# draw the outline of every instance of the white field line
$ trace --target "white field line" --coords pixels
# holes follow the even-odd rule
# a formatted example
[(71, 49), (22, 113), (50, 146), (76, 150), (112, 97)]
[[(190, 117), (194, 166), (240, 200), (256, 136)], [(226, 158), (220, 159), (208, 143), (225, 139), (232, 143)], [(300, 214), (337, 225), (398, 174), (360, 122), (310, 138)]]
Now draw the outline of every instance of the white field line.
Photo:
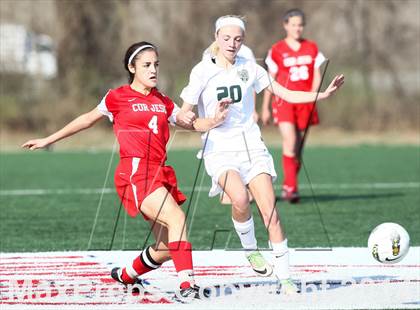
[[(102, 194), (114, 194), (116, 189), (107, 187), (109, 188), (79, 188), (57, 189), (22, 189), (0, 190), (0, 196), (26, 196), (49, 195), (64, 195), (75, 194), (79, 195)], [(420, 182), (393, 182), (391, 183), (328, 183), (312, 184), (312, 189), (328, 189), (343, 190), (366, 189), (420, 189)], [(210, 187), (206, 186), (197, 186), (194, 191), (205, 192), (209, 191)], [(190, 192), (193, 188), (190, 186), (181, 186), (180, 189), (185, 192)], [(300, 189), (309, 189), (311, 185), (307, 184), (301, 184)], [(276, 190), (280, 189), (280, 185), (274, 185)]]

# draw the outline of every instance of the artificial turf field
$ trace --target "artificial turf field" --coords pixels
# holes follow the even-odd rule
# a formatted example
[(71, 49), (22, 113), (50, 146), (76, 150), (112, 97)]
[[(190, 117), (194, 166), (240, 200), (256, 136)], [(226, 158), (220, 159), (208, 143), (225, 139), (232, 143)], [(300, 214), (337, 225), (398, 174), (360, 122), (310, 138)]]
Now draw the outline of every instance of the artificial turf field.
[[(304, 156), (304, 163), (311, 182), (301, 170), (300, 178), (302, 199), (300, 204), (292, 205), (278, 201), (277, 206), (288, 235), (289, 246), (293, 248), (322, 247), (365, 247), (370, 230), (382, 222), (396, 222), (405, 227), (411, 236), (411, 245), (420, 246), (420, 148), (416, 146), (354, 146), (350, 147), (307, 147)], [(0, 153), (0, 230), (1, 252), (25, 252), (75, 250), (88, 250), (90, 240), (90, 249), (109, 250), (119, 205), (119, 201), (113, 186), (113, 172), (118, 160), (118, 154), (110, 152), (36, 152)], [(232, 229), (229, 207), (220, 205), (217, 198), (208, 199), (209, 176), (203, 173), (203, 165), (197, 179), (197, 187), (190, 205), (188, 220), (190, 240), (196, 250), (223, 249), (240, 249), (240, 244)], [(118, 223), (112, 250), (131, 250), (143, 247), (149, 233), (148, 227), (141, 217), (131, 219), (122, 210)], [(197, 150), (173, 150), (168, 153), (168, 163), (176, 169), (180, 187), (189, 198), (199, 163), (195, 156)], [(267, 239), (265, 230), (253, 204), (254, 215), (259, 246), (265, 248)], [(276, 163), (276, 170), (282, 179), (278, 163), (281, 150), (270, 148)], [(276, 181), (276, 193), (279, 194), (279, 180)], [(96, 215), (97, 219), (94, 231), (91, 235)], [(107, 178), (108, 166), (110, 172)], [(189, 200), (184, 205), (189, 206)]]

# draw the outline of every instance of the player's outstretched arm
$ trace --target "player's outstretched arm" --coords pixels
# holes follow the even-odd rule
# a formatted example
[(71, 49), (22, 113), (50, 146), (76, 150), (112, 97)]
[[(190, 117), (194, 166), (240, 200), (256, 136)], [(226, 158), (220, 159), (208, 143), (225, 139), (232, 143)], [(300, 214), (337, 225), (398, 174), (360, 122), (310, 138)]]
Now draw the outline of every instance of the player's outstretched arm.
[(291, 103), (303, 103), (314, 102), (317, 98), (317, 100), (321, 100), (325, 99), (329, 97), (343, 85), (344, 81), (344, 75), (337, 75), (333, 80), (325, 91), (318, 94), (314, 92), (292, 91), (285, 88), (275, 81), (270, 86), (265, 88), (275, 95)]
[[(205, 132), (222, 124), (227, 116), (229, 104), (231, 104), (232, 100), (228, 98), (224, 98), (217, 103), (214, 117), (210, 118), (198, 118), (193, 121), (192, 126), (193, 130), (201, 132)], [(184, 102), (181, 110), (185, 113), (193, 109), (194, 105)]]
[(261, 110), (261, 118), (263, 125), (265, 125), (269, 124), (270, 118), (271, 117), (270, 108), (271, 95), (272, 95), (270, 91), (267, 89), (264, 90), (262, 105)]
[(69, 123), (64, 127), (56, 132), (47, 137), (43, 138), (30, 140), (24, 143), (21, 147), (31, 149), (29, 150), (34, 150), (45, 147), (55, 142), (65, 138), (90, 127), (96, 123), (100, 118), (104, 116), (96, 107), (91, 111), (81, 115)]
[[(263, 124), (264, 125), (268, 125), (270, 121), (271, 116), (270, 109), (271, 96), (272, 94), (267, 87), (264, 91), (262, 104), (261, 111), (261, 120)], [(269, 73), (273, 80), (277, 79), (276, 78), (276, 74), (269, 72), (271, 73)]]

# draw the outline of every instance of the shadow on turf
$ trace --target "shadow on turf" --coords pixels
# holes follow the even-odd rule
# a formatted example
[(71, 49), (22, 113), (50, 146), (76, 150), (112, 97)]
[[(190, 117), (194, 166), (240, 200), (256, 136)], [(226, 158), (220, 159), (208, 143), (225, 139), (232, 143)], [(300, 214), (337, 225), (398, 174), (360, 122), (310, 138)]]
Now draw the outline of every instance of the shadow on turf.
[[(356, 194), (352, 195), (346, 194), (348, 195), (334, 194), (318, 194), (314, 197), (309, 195), (300, 196), (300, 202), (310, 202), (314, 200), (314, 199), (318, 202), (334, 201), (347, 200), (357, 200), (372, 199), (376, 199), (391, 198), (404, 196), (404, 193), (384, 193), (382, 194)], [(280, 196), (276, 196), (276, 202), (281, 202), (283, 201)]]

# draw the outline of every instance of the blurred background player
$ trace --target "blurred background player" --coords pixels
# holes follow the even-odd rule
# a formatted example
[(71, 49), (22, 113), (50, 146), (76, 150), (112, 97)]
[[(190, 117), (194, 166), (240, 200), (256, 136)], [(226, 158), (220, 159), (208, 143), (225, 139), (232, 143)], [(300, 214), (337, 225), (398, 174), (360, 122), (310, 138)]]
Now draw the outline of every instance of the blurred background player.
[[(266, 70), (254, 62), (237, 55), (245, 36), (245, 25), (242, 19), (237, 16), (228, 15), (219, 18), (215, 25), (215, 40), (210, 47), (211, 57), (205, 57), (191, 71), (189, 83), (183, 90), (180, 96), (184, 102), (182, 108), (186, 114), (197, 105), (200, 118), (192, 122), (195, 130), (202, 131), (203, 153), (205, 168), (212, 181), (212, 186), (208, 196), (215, 196), (225, 191), (232, 201), (232, 221), (248, 260), (255, 272), (262, 276), (268, 276), (274, 271), (258, 250), (253, 218), (251, 213), (247, 188), (250, 190), (255, 200), (267, 231), (272, 249), (272, 260), (275, 274), (279, 281), (279, 292), (287, 294), (299, 291), (289, 275), (289, 255), (286, 236), (280, 224), (280, 219), (275, 206), (276, 202), (272, 180), (277, 178), (272, 158), (261, 138), (261, 132), (253, 117), (254, 107), (254, 91), (258, 93), (267, 88), (276, 95), (295, 103), (313, 101), (317, 94), (313, 92), (289, 91), (270, 77)], [(319, 99), (326, 99), (341, 86), (344, 81), (343, 76), (336, 76), (325, 92), (319, 94)], [(215, 122), (213, 117), (219, 101), (226, 99), (229, 103), (223, 107), (229, 112), (223, 122)]]
[[(275, 43), (269, 51), (265, 61), (272, 77), (281, 85), (291, 90), (317, 92), (321, 82), (320, 67), (326, 58), (319, 51), (316, 43), (302, 37), (305, 24), (305, 15), (300, 9), (291, 9), (283, 16), (283, 26), (286, 32), (286, 38)], [(298, 105), (291, 104), (283, 99), (275, 96), (272, 101), (272, 114), (274, 123), (278, 125), (282, 138), (282, 164), (284, 176), (281, 195), (284, 200), (294, 203), (299, 202), (298, 183), (298, 173), (300, 169), (304, 142), (302, 138), (307, 126), (319, 124), (318, 112), (314, 103)], [(272, 93), (265, 90), (262, 106), (262, 113), (261, 118), (264, 125), (268, 124), (270, 117), (269, 105)]]
[[(142, 282), (137, 277), (160, 267), (162, 263), (172, 259), (179, 278), (181, 296), (187, 298), (200, 298), (199, 288), (195, 283), (193, 274), (192, 247), (188, 241), (184, 213), (180, 206), (187, 198), (178, 189), (175, 173), (172, 167), (164, 165), (167, 157), (166, 147), (169, 137), (169, 122), (190, 128), (195, 115), (191, 112), (185, 114), (167, 97), (157, 90), (159, 60), (157, 48), (149, 42), (139, 42), (130, 46), (125, 54), (124, 65), (129, 74), (129, 83), (118, 88), (109, 90), (98, 106), (77, 118), (60, 130), (45, 138), (28, 141), (21, 146), (32, 150), (43, 148), (55, 142), (89, 128), (106, 115), (113, 124), (114, 131), (120, 146), (120, 161), (116, 170), (114, 179), (117, 192), (128, 214), (133, 217), (141, 213), (151, 226), (156, 242), (145, 249), (125, 268), (115, 268), (110, 272), (113, 279), (126, 285)], [(208, 296), (206, 288), (203, 293)]]

